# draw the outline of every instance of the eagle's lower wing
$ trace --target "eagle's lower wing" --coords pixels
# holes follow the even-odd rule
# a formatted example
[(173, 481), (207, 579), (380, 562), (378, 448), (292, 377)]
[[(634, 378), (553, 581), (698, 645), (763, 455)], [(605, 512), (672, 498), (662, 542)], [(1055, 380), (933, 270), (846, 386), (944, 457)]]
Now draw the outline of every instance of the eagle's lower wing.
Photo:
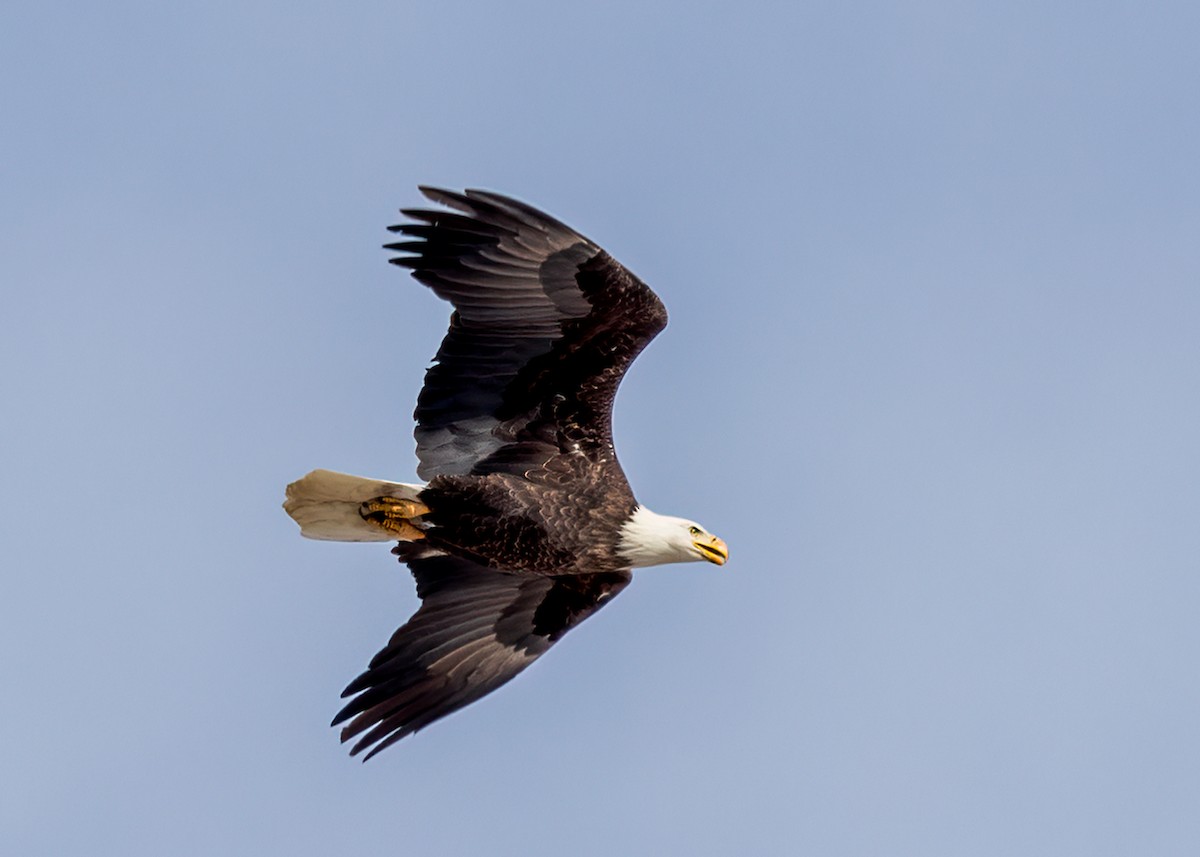
[(650, 289), (601, 248), (557, 220), (525, 204), (497, 194), (469, 189), (463, 194), (423, 187), (425, 196), (456, 211), (403, 210), (414, 221), (391, 228), (411, 239), (387, 247), (409, 254), (390, 261), (412, 269), (414, 277), (455, 306), (449, 330), (426, 377), (416, 408), (419, 475), (428, 480), (438, 475), (499, 472), (524, 473), (561, 453), (578, 453), (601, 459), (611, 453), (611, 409), (617, 386), (633, 359), (667, 323), (666, 309)]
[(368, 669), (347, 687), (342, 697), (358, 694), (335, 717), (334, 725), (350, 720), (342, 729), (342, 741), (357, 738), (352, 754), (371, 748), (366, 758), (438, 719), (477, 700), (515, 677), (570, 629), (592, 614), (630, 582), (631, 572), (623, 571), (552, 577), (505, 574), (457, 557), (427, 554), (409, 561), (423, 605), (372, 660)]

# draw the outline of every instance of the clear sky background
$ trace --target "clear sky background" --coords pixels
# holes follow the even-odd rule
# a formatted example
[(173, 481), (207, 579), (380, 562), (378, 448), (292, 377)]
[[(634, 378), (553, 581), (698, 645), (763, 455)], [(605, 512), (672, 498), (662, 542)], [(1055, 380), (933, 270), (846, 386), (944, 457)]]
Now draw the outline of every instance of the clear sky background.
[[(1051, 855), (1197, 855), (1200, 836), (1200, 5), (1141, 1), (1098, 3), (210, 3), (18, 3), (0, 30), (0, 543), (0, 852), (16, 855)], [(447, 307), (385, 260), (386, 225), (419, 199), (416, 183), (493, 188), (544, 207), (605, 246), (664, 297), (673, 322), (637, 363), (617, 402), (618, 451), (642, 502), (697, 519), (731, 543), (730, 565), (654, 569), (510, 686), (361, 765), (327, 727), (343, 687), (417, 605), (410, 578), (383, 547), (306, 542), (280, 508), (285, 483), (318, 466), (407, 481), (415, 476), (410, 417), (423, 372), (446, 326)]]

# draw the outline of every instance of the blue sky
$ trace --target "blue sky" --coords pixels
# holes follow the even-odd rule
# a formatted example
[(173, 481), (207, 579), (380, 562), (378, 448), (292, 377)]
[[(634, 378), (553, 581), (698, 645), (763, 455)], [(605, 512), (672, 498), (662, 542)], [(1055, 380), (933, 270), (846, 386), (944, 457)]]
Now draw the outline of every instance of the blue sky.
[[(0, 594), (0, 852), (29, 855), (529, 854), (1182, 855), (1200, 850), (1200, 209), (1199, 7), (1184, 3), (545, 4), (115, 4), (23, 4), (0, 31), (0, 269), (1, 533), (6, 559)], [(660, 511), (696, 518), (731, 543), (729, 566), (654, 569), (509, 687), (362, 765), (348, 758), (328, 727), (341, 689), (417, 605), (409, 577), (383, 547), (305, 542), (279, 508), (285, 483), (318, 466), (401, 480), (414, 478), (410, 415), (424, 369), (444, 330), (447, 308), (384, 260), (385, 226), (418, 200), (416, 183), (493, 188), (542, 206), (598, 241), (660, 292), (673, 322), (636, 364), (617, 401), (618, 452), (642, 501)]]

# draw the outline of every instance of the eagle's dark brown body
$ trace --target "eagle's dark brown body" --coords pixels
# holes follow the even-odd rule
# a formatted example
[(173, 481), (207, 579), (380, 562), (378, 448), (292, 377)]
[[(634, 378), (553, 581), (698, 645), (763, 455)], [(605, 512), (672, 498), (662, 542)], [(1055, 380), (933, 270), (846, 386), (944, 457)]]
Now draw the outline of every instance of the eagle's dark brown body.
[(432, 526), (427, 530), (429, 543), (499, 570), (548, 575), (579, 574), (628, 568), (628, 562), (613, 552), (622, 528), (636, 508), (636, 502), (627, 488), (607, 494), (600, 500), (579, 488), (582, 483), (546, 484), (504, 474), (481, 476), (436, 476), (420, 496), (432, 511), (424, 518)]

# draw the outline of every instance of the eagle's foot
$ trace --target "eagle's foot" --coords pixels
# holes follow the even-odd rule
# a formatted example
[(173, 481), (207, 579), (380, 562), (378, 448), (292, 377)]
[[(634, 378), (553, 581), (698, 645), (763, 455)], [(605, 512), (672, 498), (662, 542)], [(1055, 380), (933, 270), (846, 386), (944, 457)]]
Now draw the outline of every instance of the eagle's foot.
[(407, 519), (413, 519), (429, 513), (430, 509), (420, 501), (383, 496), (364, 502), (361, 507), (361, 513), (365, 516), (380, 513), (392, 518)]
[(373, 523), (394, 534), (401, 541), (412, 541), (425, 538), (425, 533), (411, 522), (431, 511), (428, 507), (419, 501), (389, 497), (380, 497), (361, 503), (360, 514), (364, 519)]

